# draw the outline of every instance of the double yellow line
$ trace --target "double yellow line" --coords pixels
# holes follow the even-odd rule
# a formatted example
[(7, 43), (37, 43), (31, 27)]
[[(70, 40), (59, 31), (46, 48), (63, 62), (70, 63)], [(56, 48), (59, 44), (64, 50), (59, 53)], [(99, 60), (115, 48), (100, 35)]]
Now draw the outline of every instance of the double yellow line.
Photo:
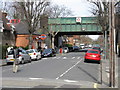
[(98, 88), (98, 84), (96, 83), (94, 83), (93, 87), (96, 88)]

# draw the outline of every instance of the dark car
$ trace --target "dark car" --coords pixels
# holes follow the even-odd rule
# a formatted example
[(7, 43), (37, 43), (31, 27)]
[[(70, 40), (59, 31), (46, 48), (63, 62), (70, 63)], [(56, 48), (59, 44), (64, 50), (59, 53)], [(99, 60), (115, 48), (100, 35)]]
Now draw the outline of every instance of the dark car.
[(79, 51), (79, 47), (77, 46), (73, 46), (73, 51)]
[(73, 51), (73, 47), (69, 47), (68, 46), (69, 52), (72, 52)]
[(50, 56), (53, 57), (51, 56), (56, 56), (56, 51), (54, 49), (50, 48), (46, 49), (42, 52), (42, 57), (46, 57)]
[(93, 49), (91, 48), (87, 48), (89, 47), (82, 49), (80, 49), (80, 52), (86, 52), (90, 49)]

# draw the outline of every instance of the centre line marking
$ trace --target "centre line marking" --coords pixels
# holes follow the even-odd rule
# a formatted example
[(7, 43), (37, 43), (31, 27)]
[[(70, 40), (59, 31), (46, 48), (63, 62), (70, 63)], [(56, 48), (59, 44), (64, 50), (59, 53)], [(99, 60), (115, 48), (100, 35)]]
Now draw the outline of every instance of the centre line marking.
[(58, 77), (57, 76), (56, 81), (58, 79), (67, 73), (79, 63), (83, 60), (82, 59), (79, 61), (66, 71)]

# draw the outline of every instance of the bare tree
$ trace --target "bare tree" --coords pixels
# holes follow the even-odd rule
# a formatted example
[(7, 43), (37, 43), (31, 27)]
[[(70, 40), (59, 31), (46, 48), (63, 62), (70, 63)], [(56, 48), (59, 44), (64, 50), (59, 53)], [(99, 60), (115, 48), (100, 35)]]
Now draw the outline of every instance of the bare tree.
[(14, 2), (4, 2), (0, 1), (0, 10), (1, 8), (2, 12), (6, 12), (8, 14), (7, 17), (13, 19), (13, 18), (16, 19), (17, 17), (17, 15), (15, 13), (15, 9), (12, 7), (13, 3)]
[(97, 17), (97, 21), (99, 25), (100, 25), (103, 31), (108, 30), (108, 24), (109, 26), (108, 21), (108, 6), (109, 2), (102, 2), (102, 0), (99, 0), (95, 2), (90, 2), (96, 7), (92, 8), (92, 11), (91, 12)]
[[(72, 15), (72, 11), (64, 6), (59, 6), (59, 5), (51, 5), (48, 9), (46, 9), (46, 11), (43, 13), (48, 16), (49, 18), (59, 18), (59, 17), (67, 17), (68, 15)], [(55, 47), (54, 46), (55, 37), (58, 33), (60, 31), (61, 28), (61, 25), (60, 22), (56, 22), (56, 21), (54, 21), (54, 26), (58, 25), (59, 24), (60, 27), (59, 28), (57, 28), (59, 30), (55, 31), (53, 30), (53, 28), (52, 29), (53, 25), (51, 24), (49, 25), (50, 28), (49, 28), (49, 30), (48, 29), (44, 29), (47, 30), (47, 32), (51, 36), (51, 42), (53, 42), (51, 43), (52, 45), (51, 46), (54, 49)], [(55, 29), (56, 29), (56, 28)]]
[(47, 1), (49, 0), (44, 0), (34, 1), (33, 3), (33, 0), (32, 1), (31, 3), (31, 0), (22, 0), (25, 2), (15, 2), (13, 6), (15, 8), (16, 12), (16, 13), (20, 18), (26, 22), (28, 26), (28, 30), (30, 34), (29, 43), (29, 48), (31, 48), (32, 44), (32, 36), (34, 32), (40, 28), (40, 18), (43, 13), (47, 7), (47, 5), (48, 7), (50, 2)]
[(49, 16), (47, 17), (54, 18), (63, 17), (67, 17), (69, 15), (70, 16), (71, 15), (72, 16), (73, 15), (71, 10), (69, 9), (63, 5), (62, 6), (56, 5), (51, 5), (46, 11), (45, 13)]

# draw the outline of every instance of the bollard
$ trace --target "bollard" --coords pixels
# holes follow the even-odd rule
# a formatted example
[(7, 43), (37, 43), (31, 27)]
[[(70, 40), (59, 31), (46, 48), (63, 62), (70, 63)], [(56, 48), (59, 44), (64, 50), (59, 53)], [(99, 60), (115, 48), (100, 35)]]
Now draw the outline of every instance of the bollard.
[(60, 54), (62, 54), (62, 48), (60, 48)]
[(18, 70), (18, 65), (13, 65), (13, 73), (16, 73)]

